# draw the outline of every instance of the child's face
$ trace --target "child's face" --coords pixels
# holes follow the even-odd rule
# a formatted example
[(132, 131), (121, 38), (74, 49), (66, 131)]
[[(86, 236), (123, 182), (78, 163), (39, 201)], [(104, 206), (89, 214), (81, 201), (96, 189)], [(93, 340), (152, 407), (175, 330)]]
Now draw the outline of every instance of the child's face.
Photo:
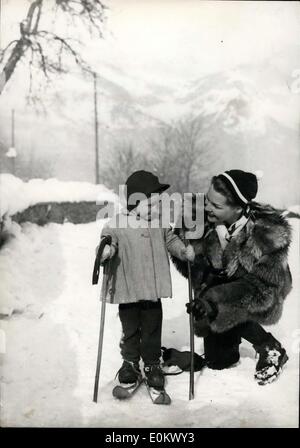
[(135, 210), (136, 210), (136, 214), (142, 218), (148, 221), (150, 221), (150, 219), (156, 219), (159, 217), (160, 213), (160, 194), (156, 194), (151, 197), (151, 198), (140, 201), (138, 205)]

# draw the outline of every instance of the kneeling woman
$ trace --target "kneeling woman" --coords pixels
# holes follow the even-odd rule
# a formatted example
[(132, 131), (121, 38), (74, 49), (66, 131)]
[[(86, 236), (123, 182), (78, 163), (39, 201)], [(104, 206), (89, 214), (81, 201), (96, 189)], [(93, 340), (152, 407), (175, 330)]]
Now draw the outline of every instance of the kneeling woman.
[[(194, 293), (194, 300), (191, 307), (187, 304), (187, 312), (193, 312), (195, 323), (195, 335), (204, 337), (205, 356), (208, 367), (215, 369), (228, 368), (239, 360), (239, 346), (242, 337), (251, 343), (259, 356), (254, 377), (262, 385), (270, 382), (277, 378), (288, 358), (285, 350), (277, 340), (260, 325), (276, 324), (281, 317), (284, 300), (292, 288), (292, 280), (287, 260), (289, 247), (291, 240), (291, 228), (286, 220), (280, 213), (270, 206), (264, 206), (252, 201), (256, 196), (258, 187), (256, 175), (239, 170), (231, 170), (212, 178), (211, 184), (207, 194), (205, 208), (207, 221), (203, 237), (199, 240), (191, 241), (195, 249), (196, 257), (192, 269), (192, 278)], [(173, 260), (180, 272), (186, 276), (186, 264), (177, 260)]]

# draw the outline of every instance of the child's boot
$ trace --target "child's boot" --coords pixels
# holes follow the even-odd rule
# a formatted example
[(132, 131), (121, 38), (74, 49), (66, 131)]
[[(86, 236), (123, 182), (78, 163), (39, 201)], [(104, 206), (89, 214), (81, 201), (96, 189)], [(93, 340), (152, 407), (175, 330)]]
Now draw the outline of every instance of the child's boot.
[(125, 359), (121, 367), (118, 372), (118, 378), (120, 383), (129, 384), (135, 383), (138, 379), (141, 374), (140, 368), (138, 363), (134, 363), (126, 360)]
[(160, 364), (148, 364), (144, 366), (144, 370), (147, 381), (147, 382), (149, 386), (159, 390), (163, 390), (164, 388), (165, 381), (163, 372), (160, 366)]

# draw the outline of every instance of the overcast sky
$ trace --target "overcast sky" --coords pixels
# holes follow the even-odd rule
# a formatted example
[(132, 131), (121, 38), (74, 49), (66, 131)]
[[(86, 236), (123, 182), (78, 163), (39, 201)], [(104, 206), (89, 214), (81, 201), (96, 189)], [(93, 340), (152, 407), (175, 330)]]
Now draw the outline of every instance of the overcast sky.
[(125, 69), (138, 73), (145, 77), (162, 78), (171, 80), (194, 78), (204, 73), (227, 69), (243, 63), (255, 64), (300, 43), (300, 4), (296, 2), (220, 2), (193, 0), (113, 0), (108, 2), (111, 6), (109, 25), (113, 35), (107, 36), (105, 41), (96, 45), (102, 60), (111, 62)]
[[(170, 82), (184, 81), (211, 72), (228, 69), (244, 63), (256, 64), (266, 59), (276, 60), (277, 55), (300, 43), (300, 2), (236, 1), (168, 0), (103, 0), (110, 7), (104, 41), (95, 40), (91, 43), (86, 39), (89, 60), (114, 64), (128, 73), (148, 80)], [(25, 0), (2, 0), (2, 44), (13, 38), (18, 29), (20, 20), (24, 17), (29, 1)], [(46, 6), (52, 5), (52, 0), (46, 0)]]
[[(300, 50), (300, 2), (279, 2), (245, 1), (221, 2), (194, 0), (103, 0), (110, 8), (104, 39), (91, 39), (86, 32), (82, 33), (79, 26), (74, 29), (63, 27), (58, 19), (48, 12), (55, 0), (45, 0), (42, 27), (82, 38), (84, 44), (84, 54), (101, 75), (126, 88), (130, 93), (157, 92), (156, 96), (162, 95), (162, 101), (157, 103), (157, 115), (167, 120), (165, 110), (174, 108), (173, 97), (189, 91), (185, 84), (204, 75), (234, 69), (243, 64), (249, 64), (249, 69), (237, 71), (235, 75), (248, 78), (254, 85), (252, 101), (262, 107), (253, 108), (253, 120), (262, 116), (275, 116), (279, 123), (287, 125), (292, 124), (291, 150), (298, 149), (296, 138), (299, 120), (299, 91), (296, 95), (290, 86), (293, 81), (292, 71), (300, 69), (300, 51), (296, 56), (296, 49)], [(16, 110), (17, 146), (19, 151), (38, 150), (43, 147), (44, 152), (55, 156), (59, 171), (54, 174), (61, 178), (86, 179), (86, 173), (82, 171), (89, 159), (84, 156), (79, 163), (73, 155), (83, 154), (81, 141), (74, 132), (75, 126), (79, 136), (85, 136), (85, 146), (93, 158), (93, 89), (91, 77), (85, 79), (72, 68), (70, 76), (61, 76), (60, 82), (54, 82), (49, 90), (50, 101), (47, 107), (47, 117), (38, 116), (42, 126), (37, 125), (37, 116), (33, 109), (24, 108), (24, 98), (28, 91), (28, 71), (25, 64), (19, 63), (18, 69), (0, 97), (1, 139), (10, 142), (11, 108)], [(2, 0), (1, 40), (3, 46), (18, 36), (19, 24), (24, 17), (32, 0)], [(166, 89), (156, 90), (147, 87), (150, 81), (174, 88), (169, 96)], [(103, 64), (111, 64), (125, 73), (126, 77), (104, 69)], [(73, 99), (81, 88), (85, 99), (77, 106)], [(221, 86), (211, 77), (211, 90)], [(288, 161), (282, 158), (286, 169)], [(263, 152), (260, 157), (269, 159)], [(51, 137), (45, 140), (46, 132)], [(232, 77), (224, 75), (224, 80)], [(99, 116), (104, 116), (101, 108)], [(278, 166), (281, 174), (281, 161)], [(69, 170), (64, 170), (69, 163)]]

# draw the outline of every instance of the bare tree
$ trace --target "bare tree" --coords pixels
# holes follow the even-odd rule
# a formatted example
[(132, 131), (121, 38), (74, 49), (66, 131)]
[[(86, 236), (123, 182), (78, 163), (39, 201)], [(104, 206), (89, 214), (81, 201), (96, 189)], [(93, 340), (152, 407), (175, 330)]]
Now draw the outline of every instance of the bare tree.
[(150, 159), (151, 165), (158, 174), (164, 179), (171, 184), (171, 190), (183, 193), (184, 192), (195, 191), (202, 187), (208, 171), (207, 167), (211, 161), (210, 146), (207, 135), (204, 131), (203, 127), (203, 123), (200, 117), (195, 118), (187, 117), (181, 120), (173, 122), (172, 125), (167, 125), (160, 130), (157, 140), (153, 141), (151, 145), (152, 151), (152, 155)]
[(193, 118), (189, 117), (176, 123), (174, 136), (177, 158), (178, 170), (177, 174), (181, 192), (189, 192), (199, 186), (199, 183), (196, 178), (204, 174), (200, 172), (205, 170), (210, 160), (210, 144), (205, 134), (203, 124), (203, 120), (199, 117)]
[(104, 180), (105, 184), (112, 188), (117, 192), (119, 186), (124, 184), (131, 173), (137, 170), (143, 169), (147, 169), (149, 167), (149, 163), (144, 155), (136, 151), (131, 143), (127, 143), (115, 147), (112, 159), (109, 164), (104, 167), (101, 176)]
[[(0, 75), (0, 95), (6, 84), (13, 74), (17, 65), (21, 60), (26, 58), (29, 64), (30, 78), (30, 86), (32, 85), (33, 69), (38, 67), (48, 80), (51, 73), (58, 73), (67, 72), (65, 62), (70, 57), (82, 68), (89, 69), (84, 60), (74, 46), (76, 39), (67, 38), (48, 29), (41, 28), (41, 20), (46, 0), (33, 0), (30, 4), (26, 17), (20, 24), (19, 31), (19, 36), (0, 51), (0, 63), (2, 67)], [(61, 12), (66, 18), (70, 18), (73, 22), (77, 19), (82, 23), (91, 31), (96, 31), (99, 37), (102, 37), (102, 27), (104, 22), (106, 6), (99, 0), (53, 0), (54, 12)]]
[(166, 182), (172, 181), (176, 178), (177, 164), (177, 149), (174, 144), (174, 139), (175, 129), (170, 125), (165, 125), (159, 129), (158, 137), (156, 139), (152, 139), (150, 143), (151, 148), (150, 155), (148, 163), (153, 171), (161, 178)]
[(182, 193), (193, 191), (201, 191), (205, 188), (211, 173), (210, 165), (212, 162), (211, 144), (207, 135), (203, 129), (202, 119), (199, 117), (195, 118), (187, 118), (159, 128), (155, 138), (148, 142), (148, 148), (144, 148), (143, 152), (137, 152), (131, 143), (125, 143), (115, 147), (110, 163), (102, 168), (101, 176), (104, 180), (105, 184), (117, 190), (119, 185), (124, 183), (129, 175), (134, 171), (140, 169), (149, 170), (155, 173), (161, 181), (171, 185), (170, 191), (174, 191)]
[(187, 192), (190, 191), (190, 186), (192, 171), (193, 166), (196, 164), (199, 156), (198, 147), (198, 138), (200, 133), (201, 127), (200, 121), (196, 121), (194, 118), (190, 120), (182, 120), (177, 123), (175, 135), (177, 150), (180, 154), (180, 159), (179, 163), (180, 167), (180, 171), (179, 175), (181, 180), (182, 189)]

